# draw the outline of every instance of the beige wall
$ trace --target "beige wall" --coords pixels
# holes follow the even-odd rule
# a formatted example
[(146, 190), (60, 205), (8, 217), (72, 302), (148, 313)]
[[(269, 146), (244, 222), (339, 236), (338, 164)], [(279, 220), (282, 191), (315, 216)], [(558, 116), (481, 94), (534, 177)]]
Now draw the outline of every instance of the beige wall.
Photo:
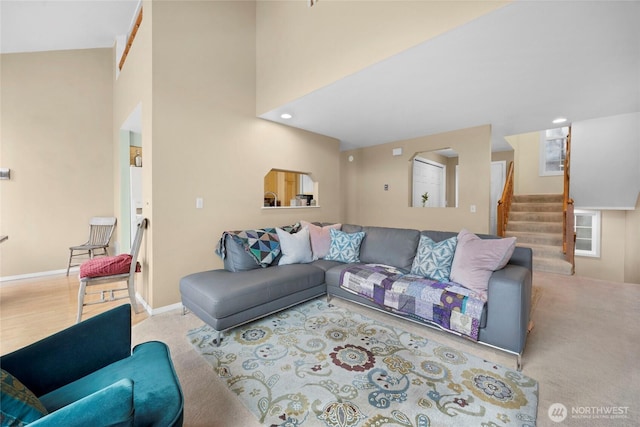
[[(147, 158), (147, 134), (143, 135), (144, 164), (152, 163), (152, 195), (153, 273), (150, 300), (151, 307), (160, 307), (180, 301), (178, 283), (183, 275), (222, 266), (222, 262), (213, 252), (223, 230), (286, 225), (303, 219), (337, 221), (340, 215), (339, 149), (337, 140), (255, 119), (256, 43), (255, 2), (154, 2), (153, 7), (153, 107), (153, 134), (151, 159)], [(262, 209), (264, 176), (271, 168), (308, 171), (319, 184), (319, 209)], [(195, 209), (196, 197), (204, 198), (204, 209)]]
[(634, 211), (626, 211), (625, 248), (625, 260), (624, 281), (628, 283), (636, 283), (640, 284), (640, 197), (639, 197)]
[(563, 193), (563, 176), (539, 176), (540, 135), (538, 131), (529, 133), (506, 137), (506, 139), (514, 149), (514, 194), (559, 194)]
[(513, 150), (508, 150), (506, 151), (492, 152), (491, 157), (492, 162), (503, 161), (506, 163), (506, 167), (508, 168), (510, 162), (514, 161), (514, 154), (515, 154)]
[(256, 112), (261, 114), (287, 102), (291, 101), (373, 64), (490, 12), (509, 3), (509, 1), (374, 1), (333, 0), (320, 2), (312, 8), (307, 7), (307, 1), (257, 1), (257, 95)]
[(597, 258), (576, 256), (576, 275), (612, 281), (640, 284), (640, 199), (635, 210), (601, 210), (601, 256)]
[(0, 276), (4, 278), (48, 271), (66, 269), (70, 246), (84, 243), (88, 235), (88, 221), (91, 216), (114, 215), (113, 160), (111, 148), (113, 115), (111, 66), (112, 56), (111, 49), (93, 49), (1, 55), (1, 107), (0, 166), (11, 168), (11, 180), (0, 181), (0, 234), (9, 235), (9, 239), (0, 245)]
[[(137, 275), (136, 282), (137, 291), (147, 303), (151, 301), (152, 290), (153, 267), (152, 244), (154, 235), (153, 216), (153, 207), (151, 200), (153, 185), (152, 175), (153, 165), (151, 161), (153, 153), (152, 100), (152, 50), (153, 2), (145, 1), (143, 5), (144, 10), (143, 19), (125, 63), (118, 77), (114, 82), (114, 110), (112, 128), (112, 144), (114, 163), (126, 160), (118, 154), (121, 152), (119, 133), (120, 128), (138, 104), (141, 104), (141, 111), (143, 170), (143, 214), (149, 221), (149, 225), (145, 233), (139, 256), (139, 261), (142, 265), (142, 274)], [(122, 165), (114, 164), (114, 209), (116, 213), (121, 213), (120, 199), (121, 185), (128, 185), (120, 180), (120, 169)], [(117, 237), (119, 241), (127, 240), (129, 236), (119, 232)], [(130, 218), (119, 218), (120, 221), (128, 221)]]
[(575, 275), (600, 279), (617, 282), (625, 282), (625, 256), (626, 224), (626, 211), (609, 211), (601, 211), (601, 245), (599, 258), (579, 256), (575, 257)]
[[(491, 151), (491, 128), (487, 125), (375, 146), (341, 153), (342, 186), (345, 191), (344, 199), (345, 209), (345, 222), (367, 225), (390, 226), (423, 229), (458, 231), (464, 227), (476, 233), (489, 233), (490, 172)], [(410, 161), (416, 153), (451, 147), (459, 153), (459, 164), (460, 190), (458, 208), (413, 208), (409, 206), (411, 184)], [(400, 156), (392, 156), (392, 148), (402, 148), (404, 153)], [(477, 213), (470, 213), (470, 205), (476, 205)], [(389, 191), (384, 190), (384, 184), (389, 184)], [(353, 156), (353, 161), (349, 162), (349, 156)]]
[[(490, 126), (483, 126), (340, 153), (337, 140), (255, 119), (255, 110), (266, 109), (321, 86), (431, 36), (503, 4), (484, 2), (439, 2), (439, 13), (426, 13), (436, 2), (374, 2), (364, 15), (358, 2), (325, 2), (310, 10), (300, 2), (177, 2), (144, 2), (145, 17), (120, 77), (114, 81), (113, 49), (1, 55), (2, 95), (0, 166), (12, 168), (12, 181), (0, 181), (0, 233), (11, 236), (0, 247), (0, 277), (64, 269), (70, 244), (80, 243), (86, 236), (85, 224), (91, 215), (111, 215), (120, 211), (119, 145), (118, 129), (136, 105), (142, 103), (145, 216), (151, 220), (141, 255), (143, 274), (137, 290), (154, 309), (179, 302), (178, 281), (184, 274), (222, 266), (213, 249), (222, 230), (289, 224), (301, 219), (449, 230), (466, 227), (475, 232), (489, 231)], [(408, 208), (410, 184), (409, 159), (416, 152), (454, 146), (462, 156), (460, 208), (428, 209)], [(319, 184), (319, 208), (262, 210), (263, 176), (272, 168), (308, 171)], [(624, 271), (624, 280), (638, 282), (640, 216), (637, 211), (604, 215), (603, 230), (622, 230), (626, 235), (622, 268), (613, 257), (611, 266), (595, 267), (590, 271)], [(516, 165), (532, 163), (537, 176), (537, 147), (528, 147), (525, 136), (517, 136), (515, 145), (523, 148), (514, 158)], [(325, 26), (327, 20), (340, 19), (346, 11), (369, 23), (341, 27)], [(519, 181), (528, 190), (534, 172), (530, 169)], [(282, 19), (312, 12), (316, 15), (309, 20)], [(608, 236), (602, 239), (608, 251), (619, 249)], [(350, 41), (335, 50), (334, 34)], [(424, 25), (425, 17), (439, 17), (437, 26)], [(391, 148), (403, 147), (403, 156), (392, 157)], [(204, 198), (204, 209), (195, 209), (195, 197)], [(477, 214), (469, 213), (470, 204), (477, 205)], [(381, 20), (386, 14), (398, 20)], [(397, 31), (396, 22), (408, 31)], [(415, 8), (426, 8), (421, 16)], [(386, 8), (403, 6), (394, 12)]]

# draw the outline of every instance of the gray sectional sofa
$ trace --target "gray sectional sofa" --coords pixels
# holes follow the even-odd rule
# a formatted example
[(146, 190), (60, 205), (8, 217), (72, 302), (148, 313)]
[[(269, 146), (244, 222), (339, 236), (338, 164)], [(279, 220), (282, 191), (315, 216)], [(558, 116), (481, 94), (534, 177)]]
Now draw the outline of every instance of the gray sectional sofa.
[[(352, 264), (320, 259), (304, 264), (277, 265), (277, 260), (270, 266), (263, 268), (235, 241), (228, 235), (223, 239), (226, 249), (225, 268), (196, 273), (186, 276), (179, 281), (183, 307), (191, 311), (218, 332), (218, 344), (222, 338), (225, 331), (256, 319), (326, 294), (329, 299), (334, 296), (380, 310), (391, 311), (368, 299), (340, 287), (341, 273)], [(483, 311), (477, 342), (516, 355), (519, 370), (528, 331), (532, 286), (532, 252), (530, 248), (516, 247), (506, 266), (492, 273), (489, 282), (487, 303)], [(424, 231), (407, 229), (350, 225), (344, 224), (341, 230), (347, 233), (366, 232), (360, 247), (360, 263), (390, 265), (408, 273), (416, 254), (421, 235), (425, 235), (437, 242), (456, 236), (456, 232)], [(414, 316), (392, 313), (416, 321)], [(421, 322), (428, 326), (442, 328), (430, 322)], [(484, 239), (496, 238), (488, 235), (478, 235)]]

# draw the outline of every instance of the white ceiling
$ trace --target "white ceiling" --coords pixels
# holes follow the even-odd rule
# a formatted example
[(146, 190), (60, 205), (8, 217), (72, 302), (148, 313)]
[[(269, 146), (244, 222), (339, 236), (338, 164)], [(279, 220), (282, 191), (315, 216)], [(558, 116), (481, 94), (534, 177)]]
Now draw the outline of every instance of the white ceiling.
[[(561, 115), (573, 121), (640, 111), (640, 1), (517, 1), (490, 14), (383, 61), (267, 113), (261, 117), (339, 139), (343, 150), (379, 144), (485, 124), (492, 124), (492, 142), (494, 150), (510, 149), (503, 136), (555, 127), (551, 120)], [(285, 111), (294, 117), (286, 121), (279, 117)]]
[(117, 36), (126, 35), (132, 26), (140, 0), (0, 0), (0, 53), (10, 53), (112, 47)]
[[(485, 124), (492, 124), (494, 150), (508, 149), (504, 136), (553, 127), (551, 120), (559, 115), (574, 121), (640, 111), (640, 1), (534, 1), (517, 1), (492, 13), (327, 86), (265, 114), (263, 118), (340, 139), (342, 150), (373, 145)], [(2, 53), (106, 47), (113, 46), (115, 38), (129, 32), (140, 0), (92, 0), (70, 1), (30, 0), (0, 0), (0, 47)], [(283, 111), (295, 115), (290, 121), (279, 118)]]

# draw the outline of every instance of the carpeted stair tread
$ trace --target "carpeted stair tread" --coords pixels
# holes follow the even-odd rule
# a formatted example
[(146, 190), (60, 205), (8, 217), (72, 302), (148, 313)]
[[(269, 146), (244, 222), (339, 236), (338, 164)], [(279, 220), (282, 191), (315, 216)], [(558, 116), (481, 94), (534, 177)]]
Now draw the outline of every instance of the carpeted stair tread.
[(510, 221), (508, 224), (508, 230), (516, 232), (519, 231), (525, 232), (548, 233), (562, 233), (563, 227), (562, 222), (542, 221), (544, 222), (536, 221)]
[(563, 222), (563, 215), (562, 211), (555, 212), (544, 212), (542, 211), (538, 212), (518, 211), (512, 211), (510, 215), (510, 222), (519, 221), (546, 222)]
[(514, 195), (513, 201), (519, 203), (558, 203), (563, 204), (563, 194), (528, 194), (524, 195), (520, 195)]
[(508, 228), (504, 237), (515, 237), (519, 243), (562, 246), (563, 241), (562, 237), (562, 233), (548, 233), (516, 231), (510, 231)]
[(505, 234), (506, 237), (516, 237), (518, 245), (533, 248), (533, 265), (534, 271), (542, 271), (563, 274), (573, 274), (573, 266), (565, 260), (565, 256), (562, 249), (563, 243), (563, 194), (532, 194), (528, 195), (514, 195)]
[(530, 203), (512, 202), (511, 207), (511, 212), (563, 212), (563, 203)]

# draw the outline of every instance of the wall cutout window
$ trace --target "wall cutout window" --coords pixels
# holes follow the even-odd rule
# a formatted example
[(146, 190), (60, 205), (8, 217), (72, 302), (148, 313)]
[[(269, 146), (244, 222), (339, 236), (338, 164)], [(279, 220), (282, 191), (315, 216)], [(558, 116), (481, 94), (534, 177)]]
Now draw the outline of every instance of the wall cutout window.
[(601, 215), (601, 211), (577, 210), (574, 211), (575, 219), (575, 230), (576, 234), (575, 255), (579, 256), (600, 257), (600, 235)]
[(540, 152), (539, 175), (542, 176), (564, 175), (564, 163), (566, 155), (566, 142), (569, 130), (568, 126), (563, 128), (549, 129), (541, 132), (540, 145)]
[(318, 185), (313, 180), (310, 174), (302, 172), (273, 169), (264, 177), (263, 207), (298, 207), (317, 206), (318, 196)]
[(411, 162), (412, 190), (410, 206), (415, 207), (457, 207), (457, 172), (458, 156), (457, 152), (450, 148), (446, 149), (416, 153)]

